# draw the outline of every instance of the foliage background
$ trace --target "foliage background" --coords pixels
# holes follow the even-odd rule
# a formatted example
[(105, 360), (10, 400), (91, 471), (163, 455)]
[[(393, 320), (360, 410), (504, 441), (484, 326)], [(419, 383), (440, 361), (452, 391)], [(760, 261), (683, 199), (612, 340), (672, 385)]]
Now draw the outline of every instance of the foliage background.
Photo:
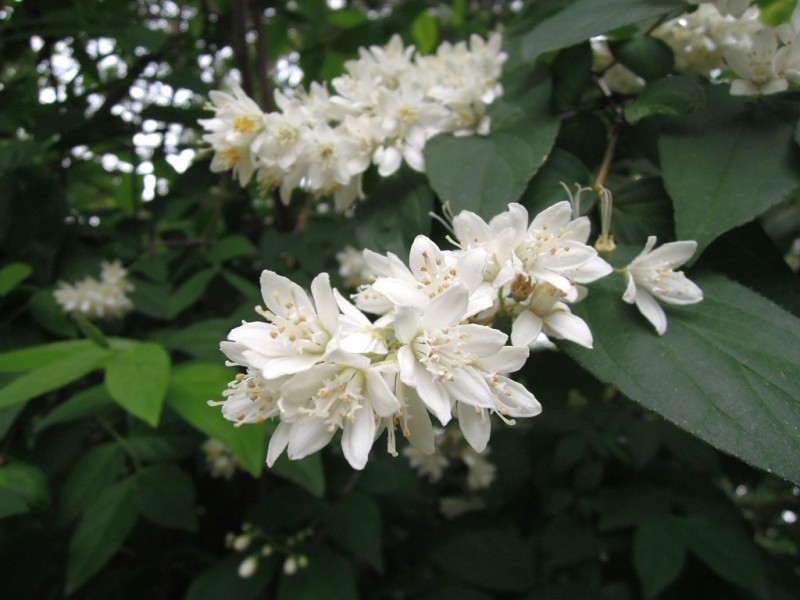
[[(0, 592), (4, 598), (110, 597), (281, 598), (793, 598), (800, 587), (798, 513), (800, 506), (798, 438), (798, 281), (781, 259), (798, 233), (796, 189), (800, 183), (796, 92), (761, 100), (730, 98), (725, 87), (669, 77), (670, 100), (659, 95), (659, 84), (673, 69), (643, 46), (631, 50), (625, 64), (647, 70), (649, 96), (604, 98), (594, 83), (587, 37), (613, 29), (621, 44), (639, 40), (651, 20), (686, 7), (674, 0), (594, 0), (513, 2), (347, 2), (335, 9), (317, 0), (282, 3), (41, 0), (9, 4), (0, 9), (0, 249), (0, 554)], [(231, 380), (217, 343), (258, 304), (257, 273), (268, 267), (305, 284), (320, 271), (337, 272), (336, 253), (348, 244), (404, 254), (416, 234), (445, 235), (428, 214), (446, 201), (489, 217), (517, 199), (534, 212), (564, 197), (558, 181), (592, 182), (605, 156), (609, 132), (620, 123), (620, 109), (626, 124), (606, 183), (616, 197), (614, 228), (623, 265), (648, 234), (698, 240), (704, 251), (694, 268), (707, 300), (682, 316), (670, 314), (670, 332), (660, 340), (620, 302), (621, 288), (597, 289), (583, 313), (602, 347), (537, 355), (519, 375), (544, 405), (543, 415), (513, 428), (495, 428), (490, 447), (498, 478), (487, 491), (469, 491), (460, 467), (434, 485), (418, 477), (406, 461), (377, 451), (363, 473), (353, 473), (335, 450), (262, 471), (267, 427), (234, 429), (206, 404)], [(509, 60), (506, 99), (497, 107), (490, 138), (434, 138), (426, 151), (428, 177), (408, 172), (364, 184), (369, 199), (348, 219), (297, 198), (287, 210), (211, 172), (195, 132), (205, 96), (236, 70), (246, 90), (268, 109), (273, 87), (320, 80), (335, 77), (360, 46), (383, 45), (395, 31), (423, 51), (503, 25), (506, 29)], [(133, 274), (135, 311), (123, 320), (92, 325), (61, 314), (51, 295), (56, 283), (97, 273), (100, 260), (121, 259)], [(226, 443), (246, 467), (231, 480), (212, 479), (199, 445), (210, 435)], [(225, 546), (226, 533), (239, 532), (246, 521), (264, 532), (259, 544), (242, 553)], [(439, 511), (441, 497), (477, 498), (484, 507), (449, 520)], [(236, 575), (242, 559), (268, 541), (274, 549), (249, 579)], [(310, 564), (291, 576), (281, 570), (288, 553), (304, 553)], [(791, 2), (763, 2), (768, 18), (786, 19)]]

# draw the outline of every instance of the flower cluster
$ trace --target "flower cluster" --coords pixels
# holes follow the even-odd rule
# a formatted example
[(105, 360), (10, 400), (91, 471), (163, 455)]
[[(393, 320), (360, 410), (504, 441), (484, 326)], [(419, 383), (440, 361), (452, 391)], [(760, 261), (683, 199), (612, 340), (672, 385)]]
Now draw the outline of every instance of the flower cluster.
[(132, 309), (133, 305), (126, 295), (134, 289), (131, 283), (127, 281), (127, 272), (118, 260), (110, 263), (106, 262), (102, 263), (100, 280), (88, 277), (73, 285), (63, 282), (59, 282), (58, 287), (54, 292), (55, 299), (65, 312), (81, 314), (91, 319), (98, 318), (118, 318), (123, 316)]
[[(750, 6), (749, 0), (736, 0), (705, 2), (695, 0), (693, 4), (700, 4), (696, 10), (663, 23), (652, 32), (652, 36), (665, 42), (673, 51), (676, 71), (717, 79), (730, 70), (736, 77), (731, 84), (731, 95), (763, 95), (781, 92), (800, 84), (800, 7), (796, 8), (789, 23), (775, 28), (768, 27), (759, 20), (760, 11), (758, 6)], [(595, 70), (603, 73), (602, 81), (610, 90), (621, 93), (636, 93), (644, 87), (645, 82), (624, 66), (615, 62), (603, 37), (592, 40)]]
[(724, 56), (726, 52), (749, 51), (752, 47), (755, 36), (763, 26), (759, 20), (759, 8), (755, 6), (735, 15), (723, 13), (716, 7), (709, 4), (701, 4), (696, 10), (666, 22), (653, 31), (653, 36), (662, 40), (672, 49), (675, 60), (675, 66), (678, 72), (701, 75), (707, 77), (718, 77), (725, 67)]
[[(326, 446), (341, 429), (341, 448), (346, 459), (355, 469), (363, 469), (375, 439), (387, 429), (389, 453), (396, 455), (396, 428), (420, 451), (428, 455), (436, 450), (431, 416), (443, 426), (455, 418), (468, 445), (482, 453), (490, 439), (492, 414), (511, 425), (514, 418), (537, 416), (542, 408), (531, 392), (507, 376), (523, 367), (531, 348), (552, 346), (551, 337), (592, 347), (592, 334), (585, 322), (571, 312), (570, 305), (587, 296), (585, 285), (611, 273), (613, 268), (587, 243), (591, 227), (588, 217), (573, 218), (570, 203), (565, 201), (546, 209), (529, 221), (527, 210), (517, 203), (487, 222), (476, 214), (465, 210), (451, 219), (456, 250), (442, 250), (425, 235), (415, 238), (407, 264), (394, 254), (381, 255), (365, 249), (364, 260), (371, 273), (370, 282), (360, 287), (352, 303), (331, 287), (327, 273), (313, 279), (310, 295), (298, 285), (272, 271), (263, 271), (260, 284), (265, 307), (256, 308), (267, 322), (246, 322), (231, 331), (221, 346), (230, 363), (245, 368), (224, 392), (225, 400), (208, 404), (221, 406), (224, 417), (238, 424), (263, 422), (276, 416), (280, 421), (271, 438), (266, 462), (271, 466), (286, 449), (290, 459), (300, 459)], [(651, 252), (656, 240), (652, 237), (642, 254), (622, 271), (629, 282), (624, 300), (635, 303), (661, 334), (666, 328), (666, 319), (653, 297), (678, 305), (702, 300), (700, 289), (672, 269), (686, 261), (694, 251), (694, 242), (674, 242)], [(510, 337), (490, 325), (499, 316), (512, 317)]]
[(214, 149), (211, 171), (233, 170), (243, 187), (254, 175), (264, 189), (279, 188), (282, 200), (287, 203), (297, 187), (319, 196), (333, 195), (337, 208), (342, 209), (363, 196), (361, 184), (363, 174), (373, 163), (382, 177), (396, 172), (404, 162), (417, 171), (424, 171), (423, 149), (427, 140), (438, 133), (449, 132), (459, 135), (488, 133), (490, 123), (485, 109), (504, 92), (498, 78), (507, 55), (501, 51), (501, 35), (495, 34), (486, 41), (475, 34), (467, 43), (441, 44), (435, 55), (419, 56), (413, 46), (406, 47), (396, 34), (385, 47), (360, 48), (360, 57), (345, 64), (346, 73), (332, 81), (333, 94), (323, 85), (312, 83), (308, 91), (300, 89), (291, 98), (277, 90), (274, 98), (279, 111), (265, 113), (239, 88), (234, 87), (233, 94), (215, 91), (210, 94), (215, 117), (198, 121), (207, 132), (202, 138)]
[(226, 446), (216, 439), (209, 438), (201, 445), (201, 449), (205, 455), (206, 463), (212, 478), (218, 478), (231, 479), (237, 470), (243, 468), (241, 463), (238, 459)]

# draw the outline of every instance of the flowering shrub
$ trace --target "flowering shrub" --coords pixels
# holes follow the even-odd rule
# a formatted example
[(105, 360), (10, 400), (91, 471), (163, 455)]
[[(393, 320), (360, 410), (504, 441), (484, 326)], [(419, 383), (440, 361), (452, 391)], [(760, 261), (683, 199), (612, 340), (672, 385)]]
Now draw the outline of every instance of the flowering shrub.
[(800, 245), (796, 3), (788, 1), (576, 0), (474, 3), (307, 1), (282, 3), (116, 0), (88, 4), (69, 0), (63, 6), (18, 2), (0, 8), (4, 63), (0, 85), (0, 543), (0, 598), (374, 599), (513, 598), (790, 598), (800, 586), (800, 458), (799, 253)]

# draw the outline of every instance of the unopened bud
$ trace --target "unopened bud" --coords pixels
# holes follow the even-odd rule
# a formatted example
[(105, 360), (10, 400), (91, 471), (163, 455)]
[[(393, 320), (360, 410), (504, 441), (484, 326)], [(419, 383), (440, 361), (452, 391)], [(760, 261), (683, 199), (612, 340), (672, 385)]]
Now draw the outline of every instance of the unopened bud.
[(294, 555), (290, 555), (285, 561), (283, 565), (283, 570), (284, 574), (291, 576), (297, 572), (298, 566), (298, 562)]
[(300, 554), (302, 555), (298, 555), (297, 560), (298, 567), (302, 568), (306, 568), (308, 565), (308, 559), (306, 555)]
[(238, 575), (242, 578), (248, 578), (252, 576), (255, 572), (257, 568), (258, 564), (258, 559), (257, 555), (251, 555), (244, 560), (239, 566), (238, 571)]
[(266, 557), (272, 555), (273, 551), (273, 547), (270, 545), (264, 545), (261, 550), (261, 554)]
[(234, 539), (232, 546), (236, 551), (241, 552), (248, 548), (251, 542), (251, 537), (247, 535), (240, 535)]

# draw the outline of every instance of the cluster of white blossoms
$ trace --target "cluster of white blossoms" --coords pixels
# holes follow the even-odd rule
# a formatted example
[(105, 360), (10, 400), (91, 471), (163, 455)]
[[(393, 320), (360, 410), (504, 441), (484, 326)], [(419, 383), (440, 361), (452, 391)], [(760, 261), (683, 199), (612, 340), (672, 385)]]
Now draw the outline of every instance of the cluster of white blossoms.
[[(732, 95), (763, 95), (781, 92), (800, 84), (800, 6), (796, 8), (789, 23), (772, 29), (759, 20), (760, 12), (758, 6), (750, 6), (750, 0), (702, 2), (696, 0), (697, 9), (662, 24), (652, 31), (652, 36), (665, 42), (671, 49), (675, 58), (675, 69), (679, 72), (717, 79), (727, 71), (732, 71), (736, 78), (732, 81), (730, 90)], [(595, 70), (603, 73), (602, 81), (612, 91), (629, 94), (642, 90), (646, 82), (624, 66), (615, 62), (604, 38), (594, 38), (592, 42)]]
[[(573, 218), (570, 203), (565, 200), (545, 210), (529, 221), (527, 209), (516, 203), (487, 223), (476, 214), (465, 210), (451, 219), (456, 250), (442, 250), (425, 235), (415, 238), (407, 264), (395, 255), (364, 251), (364, 259), (373, 276), (350, 301), (332, 288), (327, 273), (313, 279), (310, 295), (297, 284), (271, 271), (263, 271), (260, 284), (265, 307), (256, 308), (267, 322), (246, 322), (231, 331), (221, 346), (231, 365), (245, 367), (224, 393), (225, 400), (208, 404), (221, 405), (223, 415), (238, 425), (280, 419), (268, 445), (267, 464), (271, 466), (286, 449), (290, 459), (300, 459), (326, 446), (340, 429), (343, 455), (356, 470), (364, 468), (375, 439), (387, 429), (389, 453), (396, 455), (396, 429), (425, 455), (435, 451), (433, 418), (443, 426), (455, 418), (467, 443), (481, 453), (490, 439), (492, 414), (506, 422), (539, 414), (542, 407), (531, 392), (507, 376), (524, 366), (531, 348), (552, 346), (551, 337), (592, 347), (592, 334), (585, 322), (571, 312), (570, 305), (587, 296), (585, 285), (611, 273), (613, 268), (587, 243), (591, 227), (588, 217)], [(624, 300), (635, 303), (661, 334), (666, 328), (666, 317), (654, 297), (675, 305), (701, 301), (703, 292), (674, 269), (694, 252), (694, 242), (673, 242), (651, 252), (656, 240), (652, 237), (642, 254), (622, 271), (629, 283)], [(513, 318), (510, 337), (490, 325), (499, 315)]]
[(238, 469), (244, 469), (241, 463), (238, 459), (226, 446), (216, 439), (209, 438), (201, 445), (201, 449), (205, 455), (206, 463), (212, 478), (218, 478), (231, 479)]
[(764, 27), (759, 20), (759, 8), (754, 6), (741, 13), (730, 14), (721, 12), (717, 7), (710, 4), (701, 4), (696, 10), (666, 22), (654, 30), (652, 35), (663, 41), (672, 49), (675, 60), (675, 67), (679, 72), (700, 75), (711, 78), (718, 77), (725, 67), (724, 56), (726, 52), (750, 51), (756, 34)]
[(235, 87), (232, 94), (216, 91), (210, 94), (215, 117), (198, 121), (207, 132), (202, 138), (214, 149), (211, 170), (217, 172), (232, 169), (243, 187), (254, 175), (264, 189), (279, 189), (282, 200), (287, 203), (297, 187), (319, 196), (333, 196), (338, 209), (345, 208), (363, 196), (361, 183), (364, 172), (374, 163), (382, 177), (396, 172), (404, 162), (417, 171), (424, 171), (423, 149), (427, 140), (438, 133), (447, 132), (463, 135), (488, 133), (490, 122), (485, 109), (504, 92), (499, 80), (506, 54), (501, 51), (501, 35), (493, 34), (487, 41), (474, 34), (469, 43), (441, 44), (434, 55), (420, 56), (412, 45), (405, 48), (400, 37), (396, 34), (385, 47), (360, 48), (359, 59), (345, 62), (345, 74), (332, 80), (333, 94), (323, 85), (312, 83), (308, 91), (299, 88), (291, 98), (276, 90), (274, 97), (279, 111), (265, 113), (240, 89)]
[(127, 272), (119, 261), (102, 263), (100, 281), (90, 276), (75, 284), (69, 284), (62, 281), (54, 292), (55, 299), (65, 312), (81, 314), (91, 319), (118, 318), (123, 316), (132, 309), (133, 305), (127, 294), (134, 290), (133, 286), (127, 279)]

